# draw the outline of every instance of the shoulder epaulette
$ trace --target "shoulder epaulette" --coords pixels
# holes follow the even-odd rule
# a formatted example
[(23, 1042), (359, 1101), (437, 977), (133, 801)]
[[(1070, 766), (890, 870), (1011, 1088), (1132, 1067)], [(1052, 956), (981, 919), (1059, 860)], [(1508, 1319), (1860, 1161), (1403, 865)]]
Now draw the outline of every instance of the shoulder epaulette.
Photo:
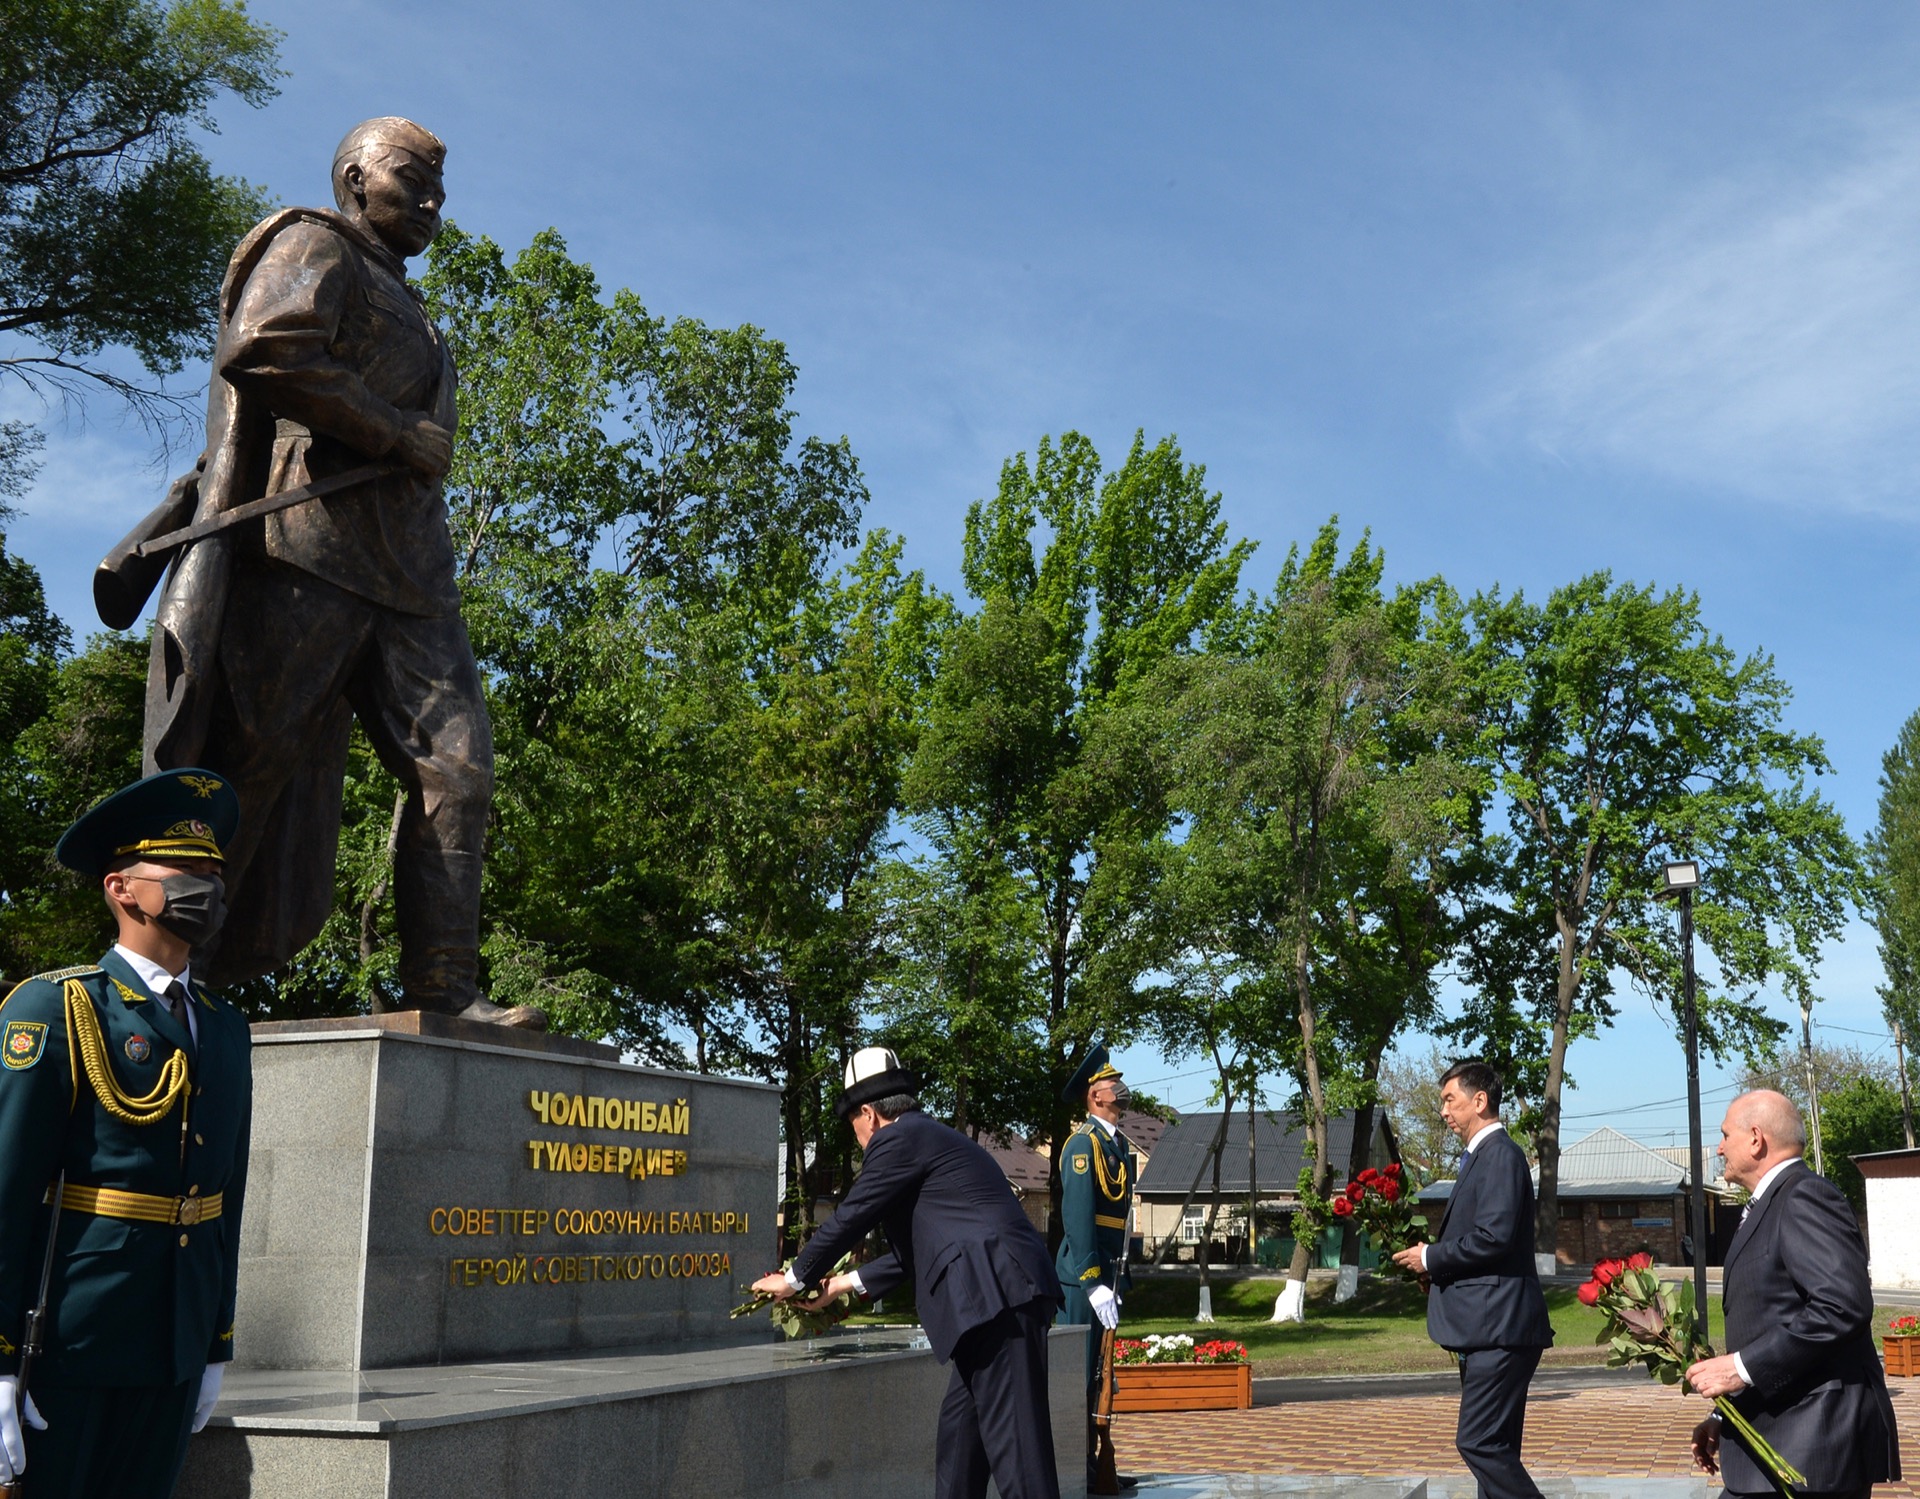
[(61, 982), (71, 978), (104, 971), (98, 964), (84, 964), (72, 966), (35, 975), (26, 982), (38, 981)]
[(1081, 1121), (1070, 1133), (1070, 1139), (1076, 1136), (1090, 1136), (1093, 1128), (1092, 1121), (1089, 1117)]

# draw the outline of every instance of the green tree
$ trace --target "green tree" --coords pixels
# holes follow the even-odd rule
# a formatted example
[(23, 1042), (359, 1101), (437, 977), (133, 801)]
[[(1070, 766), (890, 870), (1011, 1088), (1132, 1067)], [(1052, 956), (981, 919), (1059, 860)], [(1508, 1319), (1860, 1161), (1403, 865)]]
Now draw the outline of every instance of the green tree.
[[(7, 742), (0, 805), (7, 820), (8, 842), (0, 857), (0, 970), (17, 977), (98, 957), (111, 931), (98, 886), (57, 865), (52, 855), (59, 836), (83, 810), (140, 775), (147, 644), (143, 637), (97, 634), (82, 652), (53, 660), (54, 651), (65, 644), (65, 628), (43, 613), (34, 622), (42, 642), (38, 658), (17, 674), (6, 670), (24, 637), (0, 635), (0, 674), (32, 685), (20, 707), (20, 725)], [(4, 558), (0, 582), (29, 569)]]
[[(228, 92), (257, 107), (276, 94), (278, 33), (251, 20), (239, 0), (10, 0), (0, 32), (0, 334), (16, 335), (12, 347), (0, 350), (0, 367), (35, 386), (74, 392), (96, 383), (129, 398), (148, 416), (164, 410), (164, 397), (119, 375), (96, 358), (110, 346), (130, 349), (149, 373), (163, 377), (211, 350), (216, 294), (232, 246), (268, 206), (260, 190), (214, 171), (193, 136), (216, 129), (212, 106)], [(0, 436), (0, 456), (19, 442), (16, 432)]]
[(1674, 914), (1656, 899), (1665, 860), (1697, 859), (1704, 878), (1694, 905), (1696, 930), (1714, 962), (1701, 972), (1701, 1038), (1713, 1053), (1755, 1056), (1785, 1030), (1765, 1009), (1763, 990), (1775, 985), (1797, 1004), (1810, 1004), (1820, 944), (1837, 933), (1863, 888), (1860, 857), (1838, 813), (1806, 783), (1830, 768), (1821, 741), (1783, 726), (1791, 692), (1764, 654), (1741, 660), (1701, 622), (1697, 595), (1621, 584), (1599, 572), (1553, 592), (1542, 606), (1494, 592), (1473, 600), (1474, 665), (1486, 755), (1505, 829), (1489, 842), (1500, 867), (1467, 951), (1470, 1003), (1451, 1034), (1480, 1042), (1498, 1060), (1545, 1054), (1535, 1138), (1540, 1168), (1536, 1244), (1550, 1252), (1556, 1232), (1561, 1097), (1569, 1045), (1610, 1022), (1615, 974), (1628, 974), (1656, 996), (1677, 997), (1681, 963)]
[[(1878, 990), (1886, 1019), (1903, 1054), (1920, 1034), (1920, 711), (1905, 721), (1894, 744), (1883, 756), (1876, 828), (1866, 844), (1871, 878), (1869, 912), (1877, 930), (1885, 980)], [(1911, 1143), (1912, 1129), (1910, 1090), (1902, 1079), (1904, 1135)]]
[[(996, 494), (969, 508), (961, 572), (978, 609), (952, 626), (921, 712), (921, 730), (903, 788), (904, 808), (945, 869), (944, 888), (961, 902), (960, 928), (984, 934), (994, 905), (1016, 898), (1027, 914), (1007, 931), (1034, 934), (1033, 981), (1015, 1031), (1032, 1060), (1009, 1073), (1034, 1085), (1006, 1117), (986, 1118), (981, 1105), (998, 1091), (989, 1071), (1001, 1067), (1001, 1044), (971, 1056), (948, 1054), (967, 1080), (974, 1124), (994, 1128), (1030, 1126), (1056, 1141), (1066, 1134), (1070, 1113), (1059, 1093), (1077, 1055), (1114, 1010), (1124, 989), (1090, 992), (1087, 963), (1134, 912), (1134, 893), (1101, 872), (1113, 845), (1140, 841), (1139, 796), (1122, 778), (1091, 773), (1085, 747), (1109, 704), (1161, 660), (1195, 644), (1203, 627), (1230, 603), (1248, 544), (1229, 544), (1202, 467), (1186, 464), (1171, 437), (1149, 447), (1138, 434), (1124, 464), (1108, 474), (1088, 439), (1070, 432), (1004, 464)], [(1057, 1170), (1050, 1191), (1057, 1212)]]
[(1901, 1097), (1898, 1089), (1882, 1077), (1859, 1074), (1829, 1092), (1822, 1092), (1821, 1111), (1825, 1150), (1825, 1174), (1845, 1194), (1857, 1214), (1866, 1210), (1864, 1179), (1851, 1157), (1878, 1151), (1901, 1149), (1905, 1142)]
[(1267, 1012), (1249, 1028), (1264, 1037), (1267, 1054), (1294, 1078), (1311, 1153), (1295, 1227), (1296, 1246), (1278, 1316), (1299, 1317), (1307, 1268), (1333, 1173), (1327, 1119), (1366, 1098), (1391, 1035), (1431, 1006), (1431, 972), (1441, 953), (1430, 936), (1416, 936), (1414, 953), (1401, 952), (1402, 895), (1436, 880), (1469, 826), (1469, 776), (1448, 746), (1464, 725), (1449, 654), (1423, 635), (1421, 592), (1408, 591), (1389, 604), (1381, 597), (1382, 558), (1364, 538), (1342, 560), (1337, 525), (1329, 522), (1306, 552), (1291, 551), (1271, 593), (1217, 630), (1214, 650), (1163, 665), (1150, 694), (1172, 704), (1165, 723), (1170, 797), (1186, 828), (1171, 883), (1191, 929), (1206, 929), (1242, 971), (1240, 990)]

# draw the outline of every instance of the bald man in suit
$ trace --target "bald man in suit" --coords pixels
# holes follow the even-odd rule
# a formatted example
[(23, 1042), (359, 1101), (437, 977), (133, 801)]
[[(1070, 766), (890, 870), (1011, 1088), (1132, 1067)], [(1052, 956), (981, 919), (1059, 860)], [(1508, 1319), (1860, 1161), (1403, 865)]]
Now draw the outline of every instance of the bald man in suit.
[[(1837, 1188), (1805, 1166), (1803, 1125), (1791, 1101), (1775, 1091), (1756, 1091), (1735, 1099), (1724, 1118), (1720, 1147), (1724, 1177), (1752, 1194), (1722, 1268), (1727, 1354), (1697, 1362), (1688, 1370), (1688, 1382), (1705, 1397), (1729, 1396), (1762, 1437), (1807, 1479), (1795, 1492), (1803, 1499), (1866, 1499), (1874, 1483), (1901, 1477), (1896, 1425), (1872, 1330), (1873, 1303), (1865, 1247), (1851, 1209)], [(1736, 1438), (1725, 1438), (1716, 1414), (1695, 1428), (1692, 1451), (1701, 1468), (1722, 1473), (1728, 1495), (1772, 1495), (1776, 1487)]]

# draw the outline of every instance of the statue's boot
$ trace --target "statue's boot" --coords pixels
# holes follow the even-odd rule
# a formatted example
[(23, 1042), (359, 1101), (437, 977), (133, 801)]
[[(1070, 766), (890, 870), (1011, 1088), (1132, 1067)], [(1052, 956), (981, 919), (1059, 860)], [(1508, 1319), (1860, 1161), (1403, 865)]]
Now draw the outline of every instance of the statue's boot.
[(475, 1021), (537, 1031), (547, 1029), (546, 1012), (533, 1005), (502, 1007), (482, 997), (478, 984), (478, 912), (480, 885), (480, 855), (456, 851), (402, 848), (395, 875), (396, 919), (400, 944), (399, 977), (406, 1007)]

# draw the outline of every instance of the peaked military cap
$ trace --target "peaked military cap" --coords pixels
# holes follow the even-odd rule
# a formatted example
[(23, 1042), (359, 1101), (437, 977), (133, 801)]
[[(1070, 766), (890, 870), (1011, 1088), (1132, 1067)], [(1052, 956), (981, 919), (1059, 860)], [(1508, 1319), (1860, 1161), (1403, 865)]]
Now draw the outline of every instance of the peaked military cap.
[(918, 1079), (904, 1068), (896, 1054), (887, 1048), (869, 1047), (856, 1053), (845, 1069), (843, 1094), (835, 1105), (835, 1114), (842, 1119), (847, 1119), (860, 1107), (885, 1097), (917, 1093)]
[(114, 859), (131, 858), (161, 861), (180, 859), (224, 860), (223, 850), (236, 832), (240, 816), (237, 796), (225, 777), (198, 767), (186, 767), (152, 774), (105, 798), (76, 821), (60, 839), (54, 855), (64, 865), (92, 878), (101, 878)]
[(1121, 1076), (1120, 1071), (1111, 1064), (1108, 1048), (1103, 1044), (1096, 1044), (1076, 1069), (1062, 1091), (1062, 1098), (1069, 1103), (1084, 1103), (1088, 1089), (1096, 1082)]

